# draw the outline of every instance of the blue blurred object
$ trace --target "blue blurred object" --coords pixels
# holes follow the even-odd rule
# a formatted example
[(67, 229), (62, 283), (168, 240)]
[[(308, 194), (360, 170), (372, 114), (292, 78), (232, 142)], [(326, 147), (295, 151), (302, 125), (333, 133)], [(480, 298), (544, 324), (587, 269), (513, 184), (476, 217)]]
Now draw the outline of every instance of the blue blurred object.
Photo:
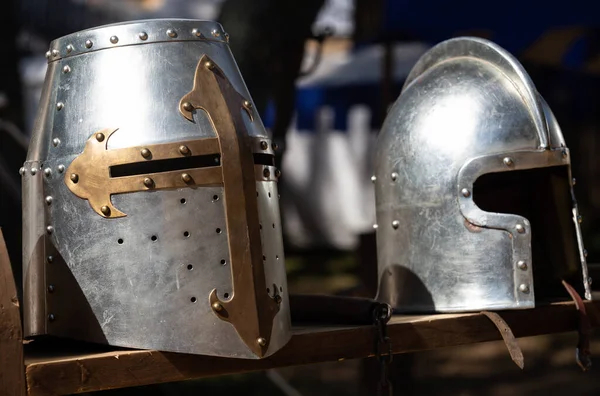
[(456, 1), (433, 1), (421, 2), (402, 0), (385, 0), (380, 17), (380, 31), (367, 41), (376, 42), (388, 38), (402, 38), (429, 42), (433, 44), (455, 36), (472, 34), (484, 37), (493, 41), (518, 57), (531, 58), (542, 61), (556, 63), (569, 68), (580, 68), (598, 53), (597, 30), (600, 26), (600, 2), (577, 0), (569, 2), (554, 2), (535, 0), (523, 1), (509, 0), (493, 3), (470, 0)]

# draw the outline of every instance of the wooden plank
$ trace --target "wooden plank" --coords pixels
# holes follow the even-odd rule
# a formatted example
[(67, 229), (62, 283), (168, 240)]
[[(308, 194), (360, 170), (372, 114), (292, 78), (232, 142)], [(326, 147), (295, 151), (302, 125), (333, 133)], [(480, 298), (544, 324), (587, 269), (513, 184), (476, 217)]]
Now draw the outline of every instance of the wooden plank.
[[(375, 330), (370, 326), (338, 328), (310, 328), (297, 329), (289, 343), (280, 351), (271, 357), (261, 360), (242, 360), (149, 351), (129, 350), (83, 355), (57, 356), (40, 359), (33, 355), (27, 362), (26, 372), (29, 395), (36, 396), (77, 393), (184, 380), (288, 366), (373, 356)], [(499, 340), (501, 337), (494, 325), (484, 316), (477, 314), (467, 314), (393, 317), (388, 327), (394, 353), (405, 353), (486, 341)], [(508, 311), (499, 313), (511, 327), (516, 337), (521, 337), (570, 331), (575, 330), (577, 323), (577, 314), (573, 303), (559, 303), (530, 310)], [(600, 302), (586, 302), (588, 310), (600, 309)], [(596, 316), (594, 326), (599, 323)]]
[(2, 395), (11, 396), (21, 396), (25, 395), (25, 386), (23, 352), (22, 334), (20, 314), (17, 292), (10, 261), (1, 229), (0, 232), (0, 391)]

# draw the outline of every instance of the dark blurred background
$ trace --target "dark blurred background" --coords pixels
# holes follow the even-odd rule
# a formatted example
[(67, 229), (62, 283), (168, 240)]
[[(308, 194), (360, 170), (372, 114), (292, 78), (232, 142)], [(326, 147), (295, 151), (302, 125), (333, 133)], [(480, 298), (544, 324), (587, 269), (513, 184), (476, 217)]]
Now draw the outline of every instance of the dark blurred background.
[[(18, 284), (21, 280), (21, 200), (19, 168), (23, 164), (46, 68), (45, 54), (52, 39), (83, 29), (126, 20), (169, 17), (219, 20), (231, 37), (231, 48), (265, 125), (282, 148), (277, 160), (283, 171), (280, 186), (290, 292), (375, 296), (376, 258), (373, 225), (375, 221), (374, 195), (371, 181), (373, 144), (389, 105), (396, 99), (406, 76), (420, 55), (434, 44), (452, 37), (466, 35), (485, 37), (501, 45), (520, 59), (557, 117), (573, 156), (573, 175), (577, 178), (576, 194), (584, 221), (582, 225), (589, 263), (600, 262), (600, 158), (595, 155), (600, 150), (598, 99), (600, 92), (600, 5), (590, 1), (553, 2), (505, 0), (492, 4), (476, 1), (326, 0), (3, 0), (0, 7), (0, 220)], [(397, 394), (499, 395), (599, 394), (600, 384), (593, 373), (580, 374), (573, 360), (575, 340), (571, 334), (522, 340), (527, 366), (523, 373), (513, 366), (501, 342), (396, 357), (393, 369)], [(369, 360), (334, 363), (102, 393), (164, 395), (226, 392), (247, 395), (373, 395), (376, 365)], [(592, 277), (599, 271), (592, 264)]]

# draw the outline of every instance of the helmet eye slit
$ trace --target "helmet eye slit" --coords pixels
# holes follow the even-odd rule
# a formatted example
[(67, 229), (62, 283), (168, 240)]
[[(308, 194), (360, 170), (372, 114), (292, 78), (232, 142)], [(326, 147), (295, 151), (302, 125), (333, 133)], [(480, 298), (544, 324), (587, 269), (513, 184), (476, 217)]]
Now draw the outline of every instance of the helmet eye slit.
[(186, 157), (165, 159), (116, 165), (109, 167), (110, 177), (114, 178), (138, 175), (144, 175), (154, 173), (159, 173), (189, 169), (204, 168), (218, 166), (220, 159), (220, 154), (210, 154), (208, 155), (192, 156)]

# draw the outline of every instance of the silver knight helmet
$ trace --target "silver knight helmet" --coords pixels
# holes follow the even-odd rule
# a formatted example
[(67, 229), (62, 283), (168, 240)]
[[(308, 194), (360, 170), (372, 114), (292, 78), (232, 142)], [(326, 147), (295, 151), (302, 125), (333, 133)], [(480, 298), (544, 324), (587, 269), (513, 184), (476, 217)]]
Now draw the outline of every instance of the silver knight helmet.
[(556, 119), (521, 64), (508, 52), (491, 42), (476, 38), (456, 38), (438, 44), (421, 57), (407, 78), (401, 94), (389, 112), (378, 139), (375, 172), (378, 262), (378, 299), (389, 303), (399, 312), (455, 312), (488, 309), (508, 309), (531, 308), (536, 304), (570, 299), (561, 281), (566, 281), (587, 299), (591, 299), (586, 262), (579, 223), (580, 219), (574, 197), (570, 154)]
[(253, 359), (269, 356), (290, 340), (290, 320), (277, 187), (278, 170), (274, 166), (274, 148), (254, 107), (228, 45), (228, 36), (217, 22), (165, 19), (114, 24), (79, 32), (52, 41), (48, 55), (48, 68), (27, 160), (23, 169), (25, 334), (29, 336), (46, 334), (126, 347)]

